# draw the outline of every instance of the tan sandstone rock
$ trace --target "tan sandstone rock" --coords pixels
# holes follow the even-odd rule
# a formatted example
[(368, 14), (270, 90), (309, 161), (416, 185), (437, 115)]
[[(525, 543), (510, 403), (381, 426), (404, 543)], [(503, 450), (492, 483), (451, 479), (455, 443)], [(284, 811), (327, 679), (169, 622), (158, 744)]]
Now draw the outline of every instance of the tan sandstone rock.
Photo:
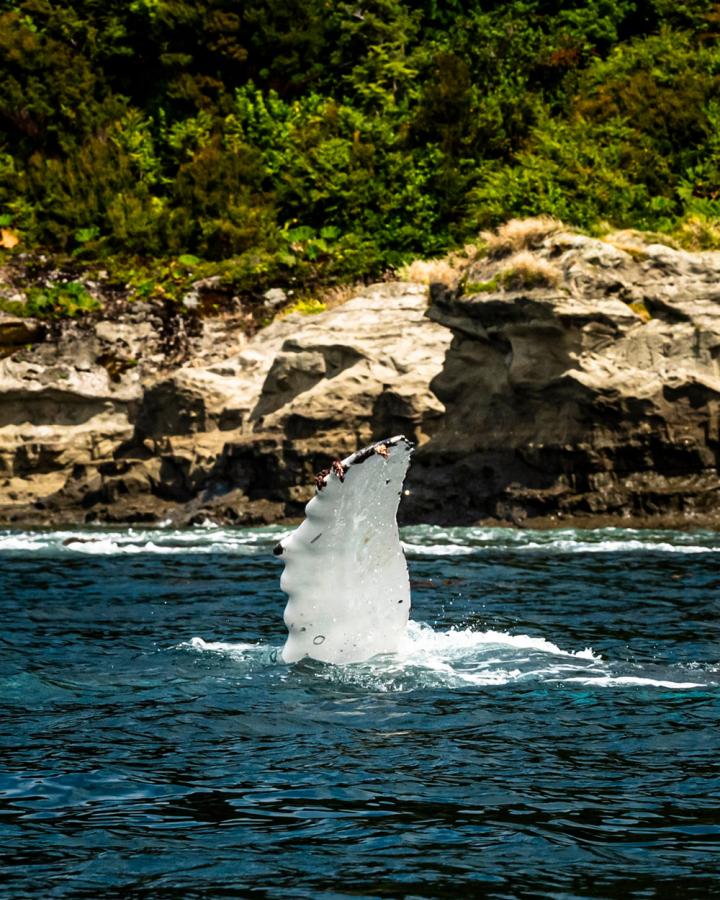
[(400, 513), (409, 521), (468, 522), (489, 519), (523, 522), (718, 523), (720, 433), (720, 253), (691, 254), (625, 234), (600, 241), (555, 228), (528, 246), (496, 243), (488, 255), (467, 264), (451, 289), (414, 283), (373, 284), (342, 305), (314, 316), (286, 315), (248, 339), (240, 313), (204, 318), (186, 333), (185, 349), (163, 343), (161, 325), (136, 307), (132, 318), (76, 327), (0, 362), (0, 516), (7, 521), (200, 521), (205, 518), (242, 523), (277, 521), (300, 515), (313, 490), (313, 473), (375, 438), (403, 432), (418, 444)]

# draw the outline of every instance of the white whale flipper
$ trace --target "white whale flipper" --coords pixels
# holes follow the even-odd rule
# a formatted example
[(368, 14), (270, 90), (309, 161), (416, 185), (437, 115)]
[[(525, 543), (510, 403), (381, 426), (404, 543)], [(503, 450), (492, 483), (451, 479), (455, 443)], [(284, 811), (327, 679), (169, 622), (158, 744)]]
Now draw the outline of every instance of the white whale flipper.
[(284, 616), (289, 634), (281, 656), (288, 664), (307, 657), (330, 663), (360, 662), (379, 654), (395, 652), (406, 630), (410, 607), (410, 590), (407, 566), (399, 538), (396, 513), (413, 446), (402, 435), (375, 444), (348, 457), (317, 478), (318, 494), (307, 504), (305, 521), (275, 548), (276, 555), (282, 555), (285, 565), (280, 584), (289, 597)]

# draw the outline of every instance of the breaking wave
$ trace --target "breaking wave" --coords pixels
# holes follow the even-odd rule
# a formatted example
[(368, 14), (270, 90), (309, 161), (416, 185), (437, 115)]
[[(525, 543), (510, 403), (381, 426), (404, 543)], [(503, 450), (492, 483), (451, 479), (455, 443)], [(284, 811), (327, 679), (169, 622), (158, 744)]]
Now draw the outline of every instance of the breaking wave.
[[(484, 527), (447, 527), (422, 525), (401, 528), (404, 551), (409, 558), (464, 556), (481, 556), (489, 552), (548, 553), (574, 554), (581, 553), (632, 553), (636, 551), (670, 554), (697, 554), (720, 553), (720, 535), (713, 531), (674, 532), (672, 542), (667, 539), (667, 532), (616, 528), (589, 530), (566, 529), (547, 531), (524, 529)], [(287, 526), (278, 525), (253, 528), (238, 528), (208, 525), (185, 529), (166, 527), (116, 529), (112, 528), (16, 531), (8, 529), (0, 530), (0, 552), (64, 553), (103, 556), (141, 554), (205, 554), (220, 553), (250, 555), (267, 553), (289, 530)]]
[(236, 529), (224, 527), (211, 527), (201, 526), (191, 529), (159, 528), (110, 530), (106, 529), (72, 529), (53, 531), (34, 531), (16, 532), (5, 530), (0, 531), (0, 552), (24, 552), (82, 554), (100, 556), (146, 554), (205, 554), (222, 553), (244, 555), (264, 554), (287, 532), (287, 528), (280, 526)]

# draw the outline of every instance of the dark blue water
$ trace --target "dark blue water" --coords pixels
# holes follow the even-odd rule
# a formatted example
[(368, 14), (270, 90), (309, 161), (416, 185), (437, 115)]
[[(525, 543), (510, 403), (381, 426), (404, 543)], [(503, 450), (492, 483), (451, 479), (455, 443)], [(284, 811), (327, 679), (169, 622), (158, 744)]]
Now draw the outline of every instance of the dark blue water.
[(0, 740), (0, 891), (4, 896), (265, 897), (704, 897), (720, 895), (720, 538), (712, 533), (553, 532), (413, 528), (404, 533), (409, 549), (415, 625), (401, 655), (361, 665), (335, 668), (311, 662), (289, 667), (276, 662), (284, 635), (278, 565), (271, 554), (279, 529), (257, 531), (0, 533)]

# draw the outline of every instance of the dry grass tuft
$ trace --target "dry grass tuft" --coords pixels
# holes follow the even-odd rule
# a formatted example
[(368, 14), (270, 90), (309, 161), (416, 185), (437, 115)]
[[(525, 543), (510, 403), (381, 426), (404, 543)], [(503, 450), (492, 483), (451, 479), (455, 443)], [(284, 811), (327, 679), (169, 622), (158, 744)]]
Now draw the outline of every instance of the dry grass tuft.
[(415, 282), (425, 284), (441, 283), (450, 288), (455, 288), (468, 266), (486, 249), (483, 243), (465, 245), (462, 250), (451, 253), (444, 257), (426, 260), (417, 259), (401, 267), (398, 271), (397, 276), (399, 280)]
[(720, 219), (695, 214), (686, 217), (674, 231), (674, 236), (682, 248), (691, 251), (699, 251), (720, 250)]
[(563, 223), (553, 217), (547, 216), (540, 216), (535, 218), (521, 219), (512, 219), (498, 228), (495, 233), (486, 232), (482, 234), (490, 257), (498, 258), (527, 249), (532, 249), (537, 247), (550, 235), (565, 229)]
[(513, 290), (557, 287), (562, 279), (561, 273), (555, 266), (525, 250), (517, 253), (508, 261), (509, 265), (500, 274), (499, 279), (505, 289)]
[(345, 284), (335, 285), (319, 288), (315, 293), (319, 301), (323, 303), (326, 309), (333, 309), (362, 294), (366, 287), (365, 283), (359, 282), (355, 282), (350, 284)]
[(439, 259), (423, 260), (418, 259), (401, 267), (398, 273), (398, 278), (402, 281), (416, 282), (423, 284), (441, 283), (453, 288), (458, 282), (460, 273), (446, 258)]

